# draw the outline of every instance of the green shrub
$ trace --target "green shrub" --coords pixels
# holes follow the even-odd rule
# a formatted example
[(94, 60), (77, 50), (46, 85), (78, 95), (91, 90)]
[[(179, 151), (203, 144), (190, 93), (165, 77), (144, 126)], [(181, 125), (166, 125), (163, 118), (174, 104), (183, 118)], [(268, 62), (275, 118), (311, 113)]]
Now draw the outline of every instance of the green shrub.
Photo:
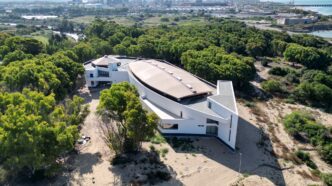
[(154, 136), (147, 140), (148, 141), (149, 141), (154, 144), (159, 144), (166, 143), (166, 139), (163, 137), (165, 136), (163, 136), (158, 132), (156, 132)]
[(154, 145), (150, 145), (150, 147), (149, 145), (150, 151), (156, 151), (156, 149)]
[(302, 162), (306, 163), (307, 166), (313, 169), (317, 169), (317, 165), (311, 160), (309, 153), (307, 153), (302, 151), (298, 151), (295, 153), (298, 158), (302, 160)]
[(288, 72), (289, 74), (291, 70), (289, 68), (279, 67), (273, 67), (267, 72), (270, 74), (278, 76), (284, 76), (288, 74)]
[(261, 65), (265, 67), (267, 67), (269, 63), (268, 59), (264, 57), (261, 61)]
[(332, 174), (323, 174), (325, 173), (321, 174), (321, 177), (324, 182), (327, 186), (332, 186)]
[(262, 86), (263, 90), (264, 90), (270, 93), (283, 93), (284, 91), (280, 82), (276, 80), (266, 80), (268, 81), (264, 81), (262, 84)]

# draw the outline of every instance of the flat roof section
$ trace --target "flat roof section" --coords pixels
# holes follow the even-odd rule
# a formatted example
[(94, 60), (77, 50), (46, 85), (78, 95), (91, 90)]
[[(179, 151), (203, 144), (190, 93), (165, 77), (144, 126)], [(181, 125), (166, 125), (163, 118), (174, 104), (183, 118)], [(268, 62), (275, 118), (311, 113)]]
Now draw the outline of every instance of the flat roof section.
[(158, 61), (154, 60), (140, 60), (129, 64), (129, 68), (134, 75), (141, 81), (159, 91), (177, 99), (177, 100), (181, 100), (183, 98), (204, 94), (210, 93), (213, 91), (208, 85), (197, 78), (188, 72), (182, 69), (172, 65)]
[(217, 83), (217, 95), (214, 95), (210, 97), (209, 98), (219, 103), (227, 108), (232, 111), (236, 113), (237, 113), (237, 108), (235, 100), (235, 94), (234, 96), (233, 86), (231, 81), (223, 81), (219, 80)]
[(145, 105), (149, 107), (150, 110), (151, 108), (151, 112), (152, 111), (157, 115), (158, 115), (159, 118), (164, 120), (169, 119), (169, 120), (180, 119), (182, 119), (177, 116), (175, 116), (175, 115), (164, 110), (155, 105), (148, 100), (146, 99), (141, 100), (143, 101)]

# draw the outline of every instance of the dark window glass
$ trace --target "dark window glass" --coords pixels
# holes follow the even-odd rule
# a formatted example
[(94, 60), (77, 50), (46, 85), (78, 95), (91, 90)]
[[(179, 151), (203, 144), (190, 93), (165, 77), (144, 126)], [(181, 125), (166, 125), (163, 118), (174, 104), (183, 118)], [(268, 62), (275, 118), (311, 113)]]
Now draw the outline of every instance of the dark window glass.
[(217, 124), (218, 126), (219, 122), (218, 121), (211, 119), (207, 118), (206, 123)]
[(218, 134), (218, 127), (216, 126), (206, 126), (206, 134), (209, 135), (217, 136)]
[(212, 109), (211, 108), (211, 102), (208, 102), (208, 108)]
[(177, 130), (178, 128), (178, 124), (162, 124), (159, 126), (163, 129), (170, 130)]
[(93, 76), (93, 74), (90, 74), (91, 79)]

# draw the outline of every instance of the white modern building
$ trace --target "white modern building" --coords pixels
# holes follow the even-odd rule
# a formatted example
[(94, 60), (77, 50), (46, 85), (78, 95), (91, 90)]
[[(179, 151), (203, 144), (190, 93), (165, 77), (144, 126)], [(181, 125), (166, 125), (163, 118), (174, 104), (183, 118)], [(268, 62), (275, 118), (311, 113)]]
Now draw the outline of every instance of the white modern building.
[(199, 78), (184, 70), (166, 62), (149, 59), (131, 59), (122, 57), (110, 56), (105, 56), (96, 60), (88, 62), (84, 64), (86, 82), (88, 87), (95, 87), (102, 83), (116, 83), (124, 81), (128, 81), (137, 87), (141, 100), (148, 108), (159, 116), (160, 122), (158, 127), (161, 133), (166, 134), (191, 135), (207, 135), (216, 137), (233, 149), (235, 149), (238, 120), (238, 113), (232, 83), (231, 81), (218, 81), (216, 86)]

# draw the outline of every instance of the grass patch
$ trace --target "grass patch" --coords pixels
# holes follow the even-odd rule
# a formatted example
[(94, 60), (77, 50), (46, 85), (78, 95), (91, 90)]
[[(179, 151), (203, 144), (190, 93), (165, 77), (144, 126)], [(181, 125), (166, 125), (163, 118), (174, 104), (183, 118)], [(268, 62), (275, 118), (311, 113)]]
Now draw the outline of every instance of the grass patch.
[(133, 18), (127, 17), (116, 17), (111, 20), (115, 22), (118, 24), (126, 26), (131, 26), (135, 24), (137, 22), (132, 19)]

